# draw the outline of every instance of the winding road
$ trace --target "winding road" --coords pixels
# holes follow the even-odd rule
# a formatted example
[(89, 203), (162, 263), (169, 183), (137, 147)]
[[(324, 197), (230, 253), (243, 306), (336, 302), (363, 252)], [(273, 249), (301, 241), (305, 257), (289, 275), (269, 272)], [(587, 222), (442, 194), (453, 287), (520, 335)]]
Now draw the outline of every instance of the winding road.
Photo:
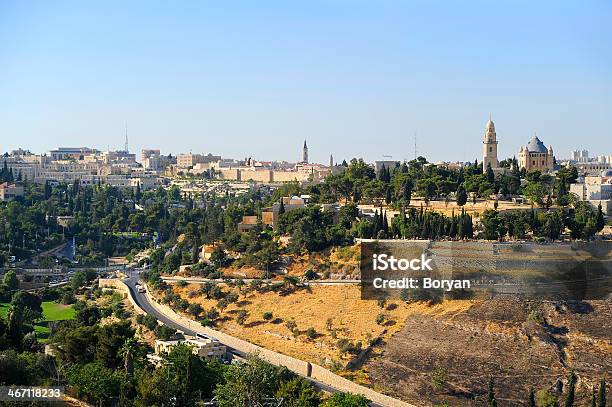
[[(143, 294), (138, 292), (136, 288), (139, 279), (137, 273), (132, 273), (129, 278), (122, 280), (128, 287), (135, 302), (139, 306), (148, 314), (170, 327), (181, 331), (190, 336), (195, 336), (196, 332), (188, 327), (180, 324), (168, 318), (152, 306), (148, 298)], [(341, 391), (310, 377), (302, 376), (312, 382), (318, 390), (330, 393), (337, 393)], [(235, 349), (227, 347), (229, 353), (240, 358), (245, 358), (247, 355)], [(383, 407), (381, 404), (371, 403), (371, 407)]]

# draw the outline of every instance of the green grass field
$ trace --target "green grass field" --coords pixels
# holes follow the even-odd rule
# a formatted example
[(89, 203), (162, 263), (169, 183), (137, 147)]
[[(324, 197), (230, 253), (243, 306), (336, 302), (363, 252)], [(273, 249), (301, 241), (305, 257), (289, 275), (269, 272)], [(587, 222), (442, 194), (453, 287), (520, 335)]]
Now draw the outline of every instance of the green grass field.
[[(37, 323), (34, 327), (37, 336), (41, 342), (47, 342), (50, 331), (48, 327), (48, 323), (54, 321), (74, 319), (75, 312), (72, 305), (64, 305), (49, 301), (46, 301), (42, 303), (43, 314), (44, 320)], [(8, 312), (10, 305), (6, 303), (0, 303), (0, 317), (5, 318)]]

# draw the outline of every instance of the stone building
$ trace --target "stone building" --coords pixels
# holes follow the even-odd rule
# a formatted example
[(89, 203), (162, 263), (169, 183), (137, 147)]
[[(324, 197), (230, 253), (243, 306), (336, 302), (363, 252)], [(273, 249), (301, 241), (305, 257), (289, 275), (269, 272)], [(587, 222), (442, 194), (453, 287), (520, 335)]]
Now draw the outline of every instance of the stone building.
[(2, 183), (0, 186), (0, 201), (7, 201), (11, 200), (15, 198), (24, 196), (24, 187), (16, 184)]
[(483, 140), (483, 171), (486, 171), (488, 166), (490, 165), (492, 169), (497, 168), (499, 164), (497, 156), (497, 143), (496, 135), (495, 126), (493, 122), (490, 118), (486, 124), (484, 137)]
[(554, 162), (553, 147), (547, 148), (541, 140), (535, 135), (528, 143), (526, 146), (521, 146), (518, 157), (519, 164), (519, 168), (524, 168), (528, 171), (538, 170), (542, 172), (550, 172), (553, 170)]

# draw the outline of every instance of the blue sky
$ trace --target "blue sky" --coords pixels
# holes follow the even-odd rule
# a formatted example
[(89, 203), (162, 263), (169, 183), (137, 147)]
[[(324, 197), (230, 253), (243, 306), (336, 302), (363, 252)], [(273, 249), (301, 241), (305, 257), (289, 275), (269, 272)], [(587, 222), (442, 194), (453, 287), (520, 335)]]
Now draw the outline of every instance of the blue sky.
[(331, 152), (338, 160), (359, 156), (372, 161), (388, 154), (397, 159), (413, 158), (415, 131), (419, 153), (433, 160), (472, 160), (480, 157), (483, 128), (490, 112), (496, 124), (501, 158), (514, 155), (534, 132), (562, 158), (578, 146), (600, 154), (612, 154), (612, 1), (406, 1), (199, 2), (112, 1), (88, 2), (0, 1), (0, 151), (21, 147), (40, 152), (59, 146), (87, 146), (116, 149), (123, 145), (124, 126), (127, 121), (131, 149), (160, 148), (164, 153), (211, 152), (234, 158), (250, 156), (260, 159), (298, 160), (303, 140), (307, 138), (312, 159), (326, 163)]

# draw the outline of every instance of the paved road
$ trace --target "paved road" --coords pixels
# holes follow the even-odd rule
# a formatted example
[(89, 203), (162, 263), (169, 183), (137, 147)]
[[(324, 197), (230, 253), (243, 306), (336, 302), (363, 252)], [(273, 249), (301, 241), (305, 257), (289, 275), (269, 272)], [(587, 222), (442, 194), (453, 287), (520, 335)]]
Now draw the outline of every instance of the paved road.
[(183, 331), (187, 335), (195, 336), (196, 332), (177, 323), (168, 318), (161, 313), (156, 310), (150, 303), (148, 299), (145, 295), (138, 293), (135, 287), (138, 280), (138, 276), (134, 276), (127, 279), (123, 280), (129, 288), (133, 297), (135, 301), (147, 314), (151, 315), (166, 325), (172, 328)]
[[(138, 275), (132, 275), (129, 279), (123, 280), (129, 288), (135, 301), (147, 314), (151, 315), (168, 326), (181, 331), (188, 335), (195, 336), (196, 332), (189, 328), (173, 321), (168, 318), (153, 307), (146, 296), (136, 290), (135, 286), (138, 281)], [(326, 384), (309, 377), (302, 376), (311, 381), (317, 389), (330, 393), (342, 392)], [(247, 356), (245, 354), (235, 349), (228, 347), (228, 351), (234, 355), (243, 358)], [(371, 407), (384, 407), (378, 404), (371, 403)]]

